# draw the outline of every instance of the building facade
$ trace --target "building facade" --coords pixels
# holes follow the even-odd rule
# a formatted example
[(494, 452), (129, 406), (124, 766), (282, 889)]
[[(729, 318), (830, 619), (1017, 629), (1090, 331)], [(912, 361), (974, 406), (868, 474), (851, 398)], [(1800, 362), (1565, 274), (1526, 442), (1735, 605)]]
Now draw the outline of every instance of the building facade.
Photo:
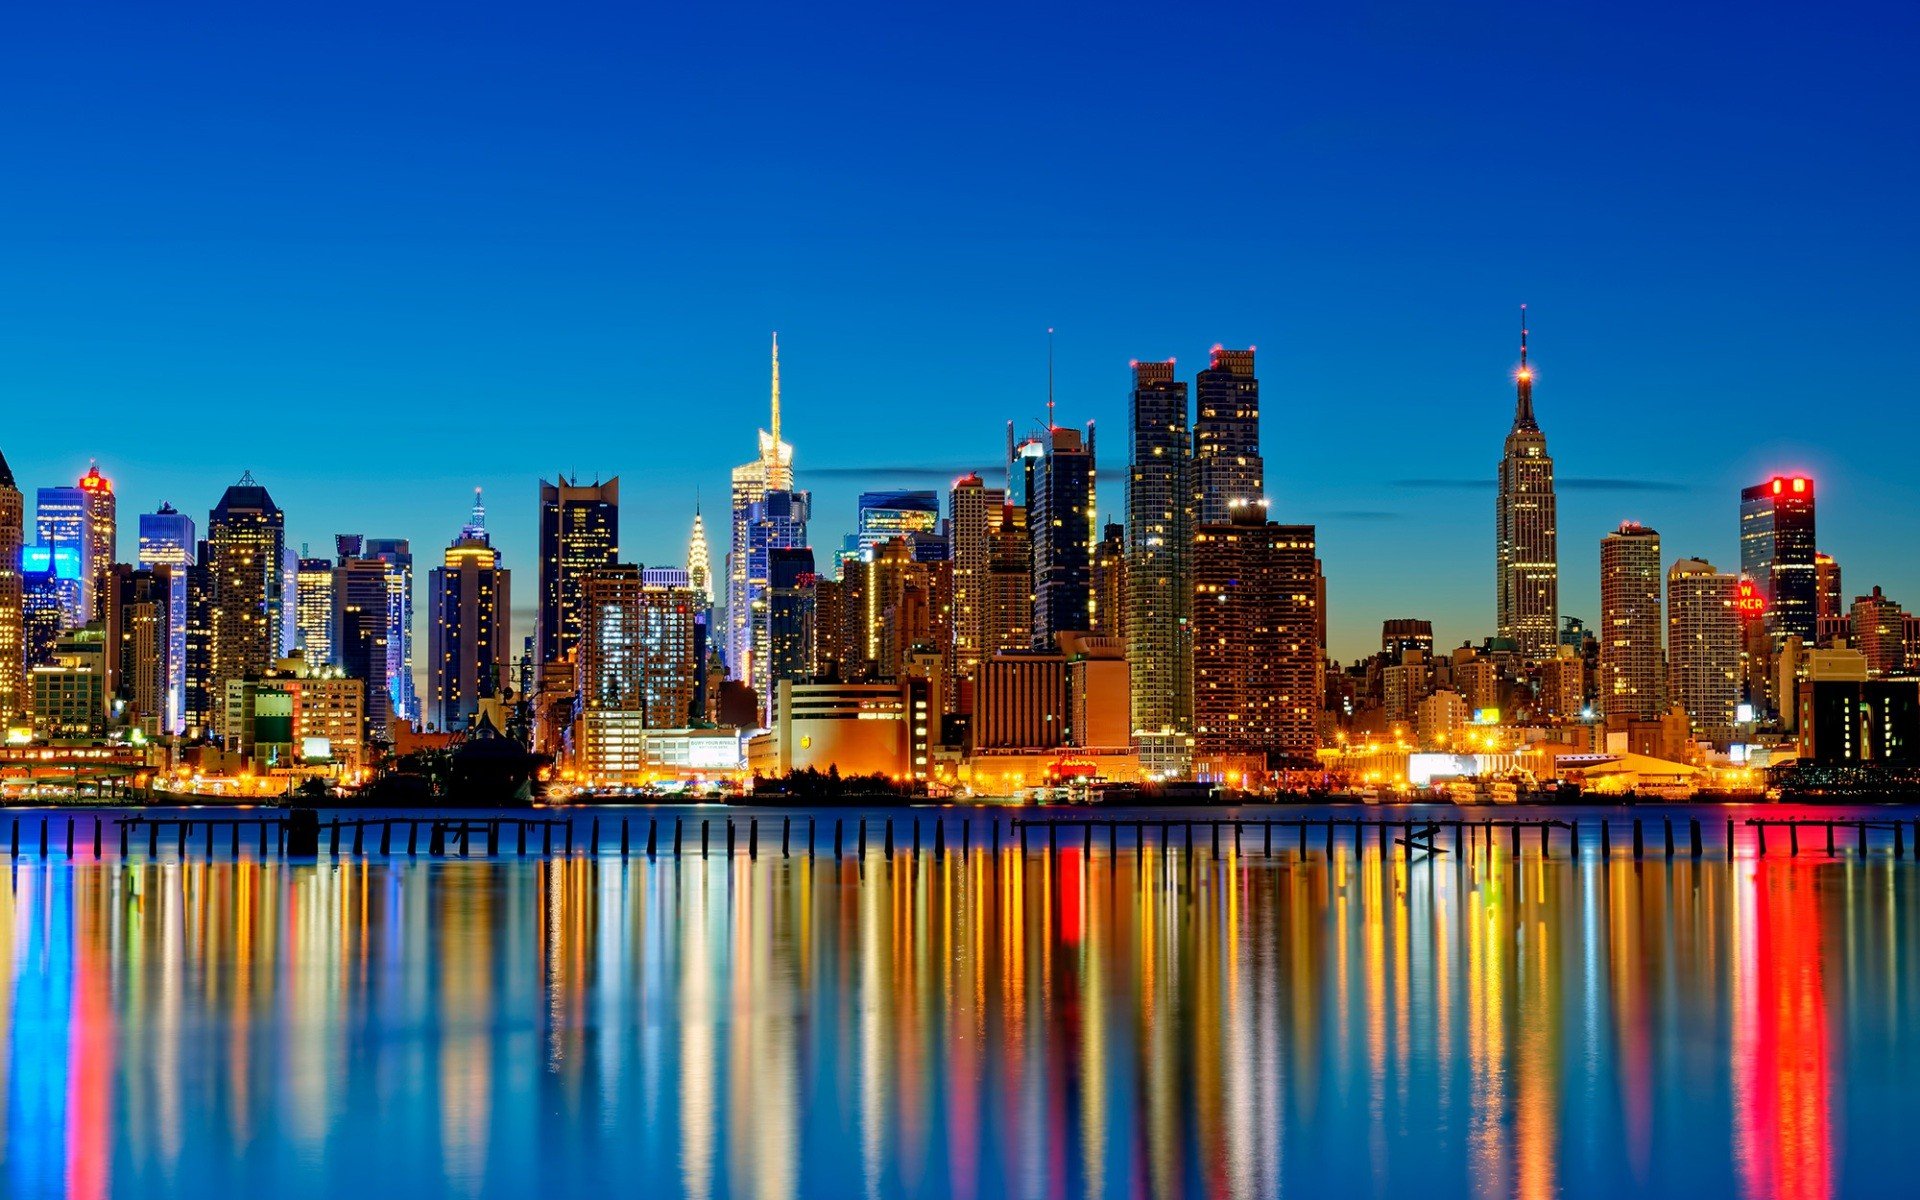
[(539, 589), (536, 625), (536, 659), (541, 664), (566, 660), (582, 634), (582, 580), (588, 574), (614, 567), (619, 557), (620, 478), (585, 485), (563, 476), (558, 483), (540, 482), (539, 541)]
[(696, 624), (702, 598), (691, 589), (649, 587), (637, 567), (621, 565), (591, 574), (583, 580), (584, 623), (578, 648), (579, 760), (587, 778), (603, 782), (633, 782), (646, 771), (645, 730), (684, 728), (694, 716), (700, 665)]
[(1623, 719), (1648, 720), (1661, 711), (1661, 663), (1663, 623), (1661, 619), (1661, 546), (1657, 531), (1629, 521), (1600, 541), (1601, 601), (1599, 676), (1601, 712), (1611, 721)]
[(1047, 649), (1061, 632), (1087, 632), (1092, 626), (1091, 560), (1095, 525), (1095, 446), (1091, 425), (1084, 436), (1078, 430), (1056, 426), (1048, 430), (1040, 455), (1024, 458), (1033, 601), (1031, 637), (1034, 648)]
[(1721, 572), (1702, 559), (1680, 559), (1667, 572), (1668, 635), (1667, 639), (1668, 701), (1686, 711), (1694, 731), (1709, 737), (1724, 738), (1732, 733), (1738, 705), (1742, 639), (1740, 611), (1737, 607), (1739, 577)]
[(1816, 644), (1819, 582), (1815, 543), (1815, 491), (1813, 481), (1803, 476), (1777, 477), (1741, 490), (1739, 526), (1742, 574), (1752, 581), (1765, 600), (1765, 627), (1778, 647), (1788, 636), (1798, 636), (1806, 646)]
[(1166, 756), (1162, 747), (1181, 740), (1191, 727), (1192, 703), (1188, 617), (1192, 584), (1190, 561), (1194, 496), (1191, 425), (1187, 385), (1174, 378), (1175, 361), (1132, 363), (1133, 385), (1130, 400), (1130, 463), (1126, 495), (1127, 583), (1127, 635), (1131, 670), (1131, 718), (1145, 755), (1157, 763)]
[[(282, 562), (285, 548), (285, 517), (268, 492), (248, 473), (226, 491), (209, 516), (205, 559), (210, 590), (209, 607), (208, 687), (212, 695), (224, 696), (226, 681), (264, 674), (278, 660), (283, 598)], [(219, 705), (211, 716), (216, 724), (224, 719), (225, 705)]]
[(1192, 477), (1194, 488), (1194, 520), (1199, 524), (1222, 525), (1231, 523), (1234, 506), (1265, 499), (1264, 469), (1259, 437), (1260, 399), (1253, 349), (1235, 351), (1216, 346), (1211, 350), (1209, 366), (1197, 374), (1195, 390), (1196, 416), (1193, 427)]
[(723, 649), (731, 678), (751, 683), (755, 674), (752, 663), (756, 604), (764, 616), (764, 575), (757, 581), (751, 577), (750, 548), (755, 505), (763, 501), (770, 492), (793, 493), (793, 447), (783, 441), (781, 425), (781, 378), (777, 334), (771, 344), (770, 430), (758, 431), (758, 453), (753, 460), (733, 469), (731, 480), (731, 535), (728, 558), (726, 632)]
[(1511, 642), (1527, 660), (1536, 661), (1550, 657), (1558, 636), (1557, 512), (1553, 463), (1533, 408), (1533, 374), (1527, 359), (1527, 336), (1523, 309), (1520, 365), (1516, 377), (1516, 409), (1498, 472), (1496, 507), (1496, 551), (1497, 633)]
[(28, 711), (29, 697), (26, 687), (24, 629), (24, 587), (22, 575), (22, 552), (24, 548), (24, 499), (4, 454), (0, 454), (0, 736), (4, 736), (5, 728)]
[(473, 516), (443, 553), (442, 564), (430, 572), (429, 679), (428, 721), (445, 730), (466, 729), (479, 711), (480, 701), (508, 689), (509, 647), (511, 643), (511, 572), (503, 566), (486, 530), (483, 509), (476, 498)]

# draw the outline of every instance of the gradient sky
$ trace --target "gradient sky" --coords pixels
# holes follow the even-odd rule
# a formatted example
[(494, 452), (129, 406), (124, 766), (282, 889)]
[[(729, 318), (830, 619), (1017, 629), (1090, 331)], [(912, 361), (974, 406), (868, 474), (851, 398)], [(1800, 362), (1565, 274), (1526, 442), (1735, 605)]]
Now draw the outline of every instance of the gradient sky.
[(679, 561), (698, 488), (715, 512), (765, 413), (767, 332), (782, 333), (787, 435), (816, 501), (815, 546), (837, 544), (862, 487), (934, 485), (1001, 459), (1005, 421), (1044, 413), (1047, 326), (1056, 326), (1061, 422), (1098, 421), (1103, 511), (1122, 515), (1129, 358), (1177, 356), (1189, 378), (1213, 343), (1259, 346), (1269, 490), (1277, 518), (1319, 524), (1338, 657), (1373, 649), (1383, 616), (1431, 616), (1444, 643), (1492, 632), (1492, 475), (1510, 415), (1517, 304), (1531, 306), (1540, 418), (1559, 468), (1563, 612), (1596, 615), (1598, 538), (1625, 517), (1659, 528), (1668, 552), (1736, 566), (1736, 489), (1779, 469), (1817, 476), (1821, 545), (1841, 559), (1849, 593), (1877, 584), (1918, 606), (1916, 434), (1920, 11), (1909, 5), (1432, 5), (1398, 1), (1320, 5), (830, 6), (97, 4), (14, 6), (0, 25), (6, 187), (0, 188), (0, 444), (25, 488), (71, 481), (93, 457), (119, 482), (123, 522), (167, 499), (201, 520), (224, 486), (250, 468), (288, 512), (290, 539), (324, 546), (338, 530), (412, 538), (424, 572), (484, 485), (493, 528), (531, 603), (536, 479), (563, 471), (623, 477), (623, 552), (648, 565)]

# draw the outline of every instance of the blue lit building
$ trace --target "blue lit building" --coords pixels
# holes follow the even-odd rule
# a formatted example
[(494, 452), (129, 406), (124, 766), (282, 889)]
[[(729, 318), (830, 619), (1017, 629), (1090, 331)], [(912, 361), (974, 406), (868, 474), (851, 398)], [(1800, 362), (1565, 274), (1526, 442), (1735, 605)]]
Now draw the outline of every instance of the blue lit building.
[(385, 563), (388, 592), (387, 632), (387, 679), (393, 714), (409, 721), (419, 721), (420, 713), (414, 676), (413, 631), (414, 618), (413, 587), (413, 562), (408, 539), (368, 538), (366, 544), (366, 555)]
[(150, 569), (162, 565), (170, 567), (167, 683), (163, 732), (177, 734), (186, 732), (187, 643), (188, 635), (188, 569), (196, 564), (196, 528), (192, 518), (163, 503), (155, 513), (142, 513), (138, 519), (139, 567)]
[(1030, 537), (1033, 604), (1032, 645), (1038, 649), (1051, 649), (1060, 632), (1085, 632), (1091, 628), (1091, 563), (1095, 532), (1095, 455), (1092, 425), (1083, 438), (1079, 430), (1054, 425), (1043, 439), (1028, 442), (1014, 455), (1009, 480), (1024, 496)]
[(779, 489), (768, 491), (748, 506), (746, 517), (746, 549), (744, 598), (748, 616), (747, 681), (761, 698), (763, 710), (771, 698), (773, 687), (771, 633), (769, 624), (772, 551), (807, 547), (811, 500), (809, 492)]

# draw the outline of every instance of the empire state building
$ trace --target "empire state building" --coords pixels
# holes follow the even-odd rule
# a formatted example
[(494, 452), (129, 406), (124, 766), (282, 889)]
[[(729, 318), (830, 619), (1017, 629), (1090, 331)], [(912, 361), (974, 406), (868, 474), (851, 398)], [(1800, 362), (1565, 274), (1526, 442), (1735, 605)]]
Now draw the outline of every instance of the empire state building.
[(1525, 310), (1522, 306), (1520, 367), (1516, 375), (1517, 394), (1515, 415), (1499, 467), (1496, 506), (1497, 564), (1497, 635), (1512, 642), (1526, 659), (1541, 660), (1551, 656), (1558, 635), (1558, 587), (1556, 513), (1553, 464), (1534, 413), (1532, 398), (1533, 375), (1528, 364)]

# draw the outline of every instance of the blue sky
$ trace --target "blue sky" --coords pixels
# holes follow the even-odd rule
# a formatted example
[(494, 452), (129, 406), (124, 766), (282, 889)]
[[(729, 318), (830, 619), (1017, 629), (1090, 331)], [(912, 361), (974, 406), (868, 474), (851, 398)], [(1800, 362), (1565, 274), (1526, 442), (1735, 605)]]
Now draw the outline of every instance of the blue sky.
[(998, 462), (1006, 422), (1043, 412), (1047, 326), (1056, 327), (1061, 420), (1098, 422), (1104, 510), (1121, 514), (1128, 359), (1174, 355), (1195, 371), (1214, 342), (1260, 347), (1269, 489), (1278, 517), (1320, 524), (1336, 655), (1365, 652), (1384, 616), (1430, 615), (1443, 642), (1491, 632), (1492, 472), (1510, 415), (1517, 304), (1531, 305), (1540, 417), (1560, 469), (1564, 612), (1595, 615), (1598, 537), (1627, 517), (1659, 528), (1669, 553), (1735, 563), (1736, 488), (1781, 468), (1818, 477), (1822, 544), (1841, 559), (1850, 593), (1875, 584), (1920, 605), (1913, 541), (1916, 354), (1916, 12), (1910, 7), (1393, 4), (910, 8), (544, 5), (33, 6), (8, 13), (0, 33), (6, 187), (0, 190), (0, 445), (26, 487), (72, 480), (93, 457), (119, 482), (125, 519), (166, 499), (199, 517), (248, 468), (288, 511), (291, 537), (323, 546), (337, 530), (410, 537), (424, 560), (456, 532), (476, 484), (512, 567), (532, 567), (536, 479), (563, 471), (624, 478), (623, 550), (650, 565), (680, 557), (697, 488), (716, 503), (765, 416), (767, 332), (781, 331), (789, 437), (816, 500), (816, 545), (836, 543), (862, 486), (903, 486)]

